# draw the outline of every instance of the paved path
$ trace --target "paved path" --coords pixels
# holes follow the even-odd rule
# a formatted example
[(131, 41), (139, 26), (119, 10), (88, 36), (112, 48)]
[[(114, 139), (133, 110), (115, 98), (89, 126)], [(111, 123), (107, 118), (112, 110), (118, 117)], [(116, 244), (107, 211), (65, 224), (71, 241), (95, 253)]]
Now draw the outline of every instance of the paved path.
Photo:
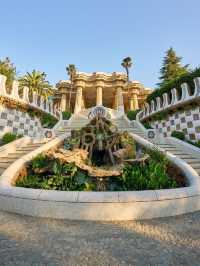
[(150, 220), (139, 222), (87, 222), (67, 221), (35, 218), (0, 212), (0, 266), (18, 265), (22, 266), (27, 265), (44, 265), (48, 266), (55, 265), (92, 265), (96, 266), (107, 265), (146, 265), (189, 265), (193, 266), (200, 265), (200, 212), (176, 217)]

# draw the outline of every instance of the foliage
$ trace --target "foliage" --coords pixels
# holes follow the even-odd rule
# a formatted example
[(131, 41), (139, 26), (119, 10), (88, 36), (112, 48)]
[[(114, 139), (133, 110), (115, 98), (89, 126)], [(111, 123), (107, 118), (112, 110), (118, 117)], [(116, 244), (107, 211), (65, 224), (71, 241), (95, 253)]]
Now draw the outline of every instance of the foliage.
[(20, 85), (20, 87), (24, 87), (24, 86), (28, 87), (31, 92), (36, 92), (37, 94), (42, 96), (46, 98), (46, 100), (49, 96), (53, 95), (53, 91), (52, 87), (46, 79), (46, 75), (47, 76), (44, 72), (42, 72), (34, 70), (31, 73), (27, 72), (24, 76), (19, 79)]
[(152, 129), (151, 125), (147, 122), (144, 122), (142, 123), (145, 128), (148, 129)]
[(118, 178), (121, 183), (122, 188), (123, 186), (123, 190), (139, 190), (158, 189), (173, 188), (177, 186), (176, 182), (168, 177), (167, 172), (166, 172), (168, 164), (168, 160), (166, 158), (163, 154), (156, 150), (149, 150), (148, 152), (150, 156), (149, 162), (144, 165), (145, 166), (139, 165), (128, 165), (124, 167), (122, 175)]
[(130, 69), (132, 65), (132, 61), (131, 57), (127, 57), (123, 59), (121, 65), (121, 66), (125, 68), (127, 76), (127, 80), (129, 81), (129, 67)]
[(54, 127), (55, 125), (58, 121), (56, 118), (49, 114), (43, 113), (40, 118), (41, 123), (43, 127), (50, 128)]
[(50, 161), (48, 157), (44, 154), (41, 154), (37, 155), (33, 160), (32, 159), (31, 166), (33, 170), (36, 169), (41, 169), (49, 166)]
[(63, 111), (62, 114), (63, 121), (64, 120), (68, 120), (71, 116), (71, 112), (67, 111)]
[(32, 161), (29, 166), (28, 171), (29, 174), (24, 179), (17, 180), (16, 185), (22, 187), (46, 189), (67, 191), (70, 190), (82, 190), (86, 191), (95, 190), (95, 184), (91, 182), (91, 177), (87, 176), (85, 172), (79, 169), (72, 163), (67, 164), (51, 158), (44, 154), (40, 154), (35, 158)]
[(5, 133), (2, 138), (2, 144), (4, 145), (9, 143), (17, 139), (22, 137), (24, 135), (19, 134), (21, 135), (18, 135), (14, 133)]
[(140, 109), (136, 109), (138, 110), (131, 110), (127, 112), (127, 116), (129, 120), (136, 120), (136, 116), (139, 111), (140, 113)]
[[(16, 181), (16, 185), (22, 187), (48, 189), (67, 191), (72, 191), (76, 190), (83, 191), (92, 191), (96, 190), (96, 183), (93, 178), (87, 175), (86, 172), (80, 169), (73, 163), (65, 163), (53, 158), (48, 157), (48, 155), (40, 154), (30, 163), (27, 177)], [(154, 148), (153, 150), (145, 150), (149, 155), (149, 160), (144, 164), (126, 165), (123, 169), (122, 175), (118, 177), (112, 177), (109, 182), (107, 188), (109, 190), (140, 190), (155, 189), (174, 188), (178, 186), (175, 180), (169, 178), (167, 171), (169, 163), (165, 155)], [(43, 171), (45, 168), (46, 172)]]
[(12, 85), (13, 82), (16, 77), (16, 69), (13, 64), (7, 56), (5, 59), (6, 60), (0, 60), (0, 74), (5, 75), (7, 78), (6, 83), (7, 87), (11, 89)]
[(163, 63), (163, 65), (160, 71), (161, 75), (161, 76), (159, 79), (161, 80), (161, 84), (160, 82), (159, 85), (163, 85), (168, 82), (179, 77), (184, 74), (188, 73), (188, 65), (184, 66), (181, 66), (181, 60), (182, 58), (177, 56), (175, 51), (174, 51), (172, 47), (171, 48), (167, 50), (166, 55), (164, 58)]
[(68, 108), (70, 109), (68, 110), (70, 113), (71, 109), (71, 99), (72, 91), (74, 87), (74, 80), (76, 73), (77, 69), (76, 71), (76, 68), (74, 64), (69, 64), (66, 68), (66, 70), (70, 78), (71, 83), (71, 87), (69, 97)]
[(150, 103), (151, 101), (156, 99), (156, 97), (161, 97), (164, 93), (168, 93), (172, 90), (170, 89), (176, 88), (180, 94), (181, 90), (181, 84), (186, 83), (189, 85), (191, 91), (195, 90), (194, 89), (194, 84), (193, 79), (197, 77), (200, 77), (200, 68), (196, 68), (195, 70), (189, 71), (187, 73), (183, 74), (180, 76), (167, 82), (165, 82), (165, 84), (160, 85), (159, 89), (155, 89), (147, 98), (147, 102)]
[(185, 136), (184, 132), (180, 131), (173, 131), (171, 134), (171, 136), (181, 140), (185, 140)]

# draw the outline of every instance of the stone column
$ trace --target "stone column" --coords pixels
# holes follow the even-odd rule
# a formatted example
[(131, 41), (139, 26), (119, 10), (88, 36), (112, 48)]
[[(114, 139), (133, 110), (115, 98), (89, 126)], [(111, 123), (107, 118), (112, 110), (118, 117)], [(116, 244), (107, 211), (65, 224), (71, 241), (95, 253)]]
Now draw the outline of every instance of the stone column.
[(80, 86), (77, 87), (76, 97), (75, 106), (74, 113), (76, 114), (80, 112), (82, 108), (82, 87)]
[(67, 105), (66, 100), (66, 96), (63, 92), (61, 98), (61, 104), (60, 105), (62, 113), (64, 111), (66, 111), (66, 107)]
[(102, 105), (102, 87), (100, 86), (98, 86), (96, 92), (97, 93), (96, 96), (96, 105)]
[(132, 94), (132, 96), (130, 98), (129, 105), (129, 109), (132, 110), (137, 110), (139, 108), (137, 94)]
[(118, 103), (117, 101), (118, 107), (118, 111), (120, 112), (124, 112), (124, 105), (123, 100), (122, 87), (117, 87), (117, 95), (118, 101), (117, 99)]

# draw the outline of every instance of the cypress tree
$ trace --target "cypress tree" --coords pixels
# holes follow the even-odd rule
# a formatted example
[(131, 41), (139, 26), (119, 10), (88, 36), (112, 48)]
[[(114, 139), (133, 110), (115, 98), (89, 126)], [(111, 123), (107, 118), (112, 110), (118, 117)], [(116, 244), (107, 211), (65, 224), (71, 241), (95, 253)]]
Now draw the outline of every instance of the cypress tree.
[(170, 81), (177, 78), (186, 73), (188, 73), (188, 67), (189, 65), (182, 66), (181, 62), (182, 58), (177, 56), (176, 53), (172, 47), (166, 51), (166, 56), (164, 57), (162, 66), (160, 70), (161, 75), (159, 78), (161, 82), (157, 84), (160, 86), (161, 86)]

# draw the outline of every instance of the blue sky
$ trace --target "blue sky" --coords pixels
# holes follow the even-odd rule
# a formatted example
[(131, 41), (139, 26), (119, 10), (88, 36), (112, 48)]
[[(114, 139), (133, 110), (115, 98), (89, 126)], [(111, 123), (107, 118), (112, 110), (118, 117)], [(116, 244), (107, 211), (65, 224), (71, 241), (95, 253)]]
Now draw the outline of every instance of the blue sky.
[(0, 59), (9, 56), (17, 67), (18, 72), (22, 74), (33, 69), (44, 71), (48, 74), (48, 78), (54, 85), (58, 80), (66, 78), (65, 66), (70, 63), (75, 64), (80, 71), (90, 72), (103, 71), (111, 72), (116, 71), (122, 71), (121, 60), (130, 55), (135, 63), (131, 72), (131, 78), (141, 81), (147, 87), (154, 87), (159, 75), (159, 71), (164, 53), (171, 45), (183, 58), (183, 63), (189, 63), (193, 67), (200, 66), (200, 17), (199, 13), (200, 7), (200, 0), (128, 0), (124, 1), (114, 0), (76, 0), (72, 1), (64, 0), (41, 0), (29, 1), (25, 0), (11, 1), (0, 1), (1, 14), (0, 19)]

